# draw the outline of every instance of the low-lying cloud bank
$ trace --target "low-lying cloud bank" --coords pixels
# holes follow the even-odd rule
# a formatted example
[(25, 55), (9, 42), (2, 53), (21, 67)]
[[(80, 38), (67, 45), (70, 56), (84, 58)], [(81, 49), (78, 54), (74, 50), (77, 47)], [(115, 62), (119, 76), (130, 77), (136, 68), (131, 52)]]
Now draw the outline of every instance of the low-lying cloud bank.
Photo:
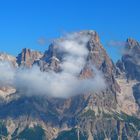
[(82, 36), (78, 36), (80, 35), (74, 33), (66, 36), (63, 41), (59, 40), (55, 42), (56, 47), (57, 45), (58, 52), (64, 54), (60, 66), (62, 70), (61, 72), (57, 73), (51, 70), (47, 72), (41, 72), (39, 67), (37, 66), (33, 66), (33, 67), (29, 69), (25, 68), (20, 68), (14, 69), (10, 63), (6, 62), (0, 62), (0, 86), (6, 86), (8, 85), (13, 86), (22, 93), (24, 94), (35, 95), (33, 94), (40, 95), (45, 95), (55, 97), (60, 97), (65, 98), (79, 94), (84, 93), (94, 92), (98, 92), (106, 88), (105, 82), (101, 72), (100, 72), (94, 68), (94, 72), (96, 76), (92, 77), (89, 79), (79, 79), (78, 76), (81, 71), (85, 65), (86, 63), (86, 59), (88, 54), (88, 50), (86, 46), (89, 39), (89, 37), (84, 35)]

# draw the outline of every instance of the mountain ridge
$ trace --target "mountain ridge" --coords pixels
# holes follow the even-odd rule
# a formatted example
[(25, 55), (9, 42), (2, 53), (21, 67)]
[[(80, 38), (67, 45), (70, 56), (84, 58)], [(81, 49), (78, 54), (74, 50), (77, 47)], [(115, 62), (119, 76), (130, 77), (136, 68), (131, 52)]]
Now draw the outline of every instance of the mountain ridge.
[[(125, 54), (122, 59), (115, 65), (109, 57), (100, 42), (100, 39), (95, 31), (84, 31), (68, 35), (65, 39), (61, 39), (56, 42), (51, 44), (48, 50), (43, 54), (27, 49), (24, 49), (16, 58), (16, 60), (18, 67), (27, 67), (27, 69), (31, 69), (32, 65), (38, 65), (41, 71), (45, 73), (52, 71), (59, 74), (67, 70), (67, 67), (63, 67), (66, 60), (73, 60), (66, 57), (74, 53), (74, 59), (77, 53), (73, 47), (74, 51), (70, 52), (65, 47), (69, 42), (75, 45), (85, 45), (87, 53), (83, 55), (83, 52), (78, 53), (78, 57), (82, 54), (85, 58), (85, 63), (80, 64), (81, 69), (78, 74), (81, 79), (87, 79), (94, 78), (90, 80), (96, 79), (97, 71), (102, 72), (98, 75), (103, 75), (102, 77), (107, 85), (105, 89), (101, 90), (86, 90), (85, 93), (73, 95), (67, 98), (62, 98), (47, 96), (43, 94), (40, 95), (32, 94), (28, 96), (28, 94), (21, 93), (17, 90), (14, 94), (11, 94), (3, 98), (6, 100), (1, 99), (0, 106), (1, 111), (0, 116), (1, 120), (6, 128), (7, 132), (4, 136), (11, 140), (14, 134), (16, 139), (23, 137), (22, 133), (26, 130), (30, 131), (30, 128), (35, 128), (36, 132), (36, 126), (43, 128), (42, 138), (47, 137), (44, 139), (66, 139), (72, 136), (76, 139), (78, 137), (89, 140), (91, 137), (95, 139), (131, 139), (138, 139), (140, 138), (139, 134), (140, 130), (139, 102), (136, 97), (139, 92), (139, 81), (136, 76), (128, 81), (127, 74), (134, 74), (127, 70), (124, 58)], [(130, 49), (133, 49), (133, 46), (139, 46), (138, 42), (133, 44), (133, 40), (128, 39)], [(101, 85), (102, 81), (94, 81), (100, 85)], [(62, 51), (60, 47), (65, 48)], [(136, 62), (133, 64), (137, 66), (137, 62)], [(27, 92), (25, 90), (21, 92)], [(131, 58), (133, 59), (134, 54)], [(55, 86), (53, 90), (55, 90)]]

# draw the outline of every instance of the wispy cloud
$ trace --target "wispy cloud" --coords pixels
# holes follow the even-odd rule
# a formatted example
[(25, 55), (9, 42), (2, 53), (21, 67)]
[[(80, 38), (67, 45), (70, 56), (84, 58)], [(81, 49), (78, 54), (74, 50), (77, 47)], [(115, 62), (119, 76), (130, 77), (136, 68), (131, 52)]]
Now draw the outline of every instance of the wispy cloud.
[(48, 38), (41, 36), (43, 37), (41, 37), (37, 39), (37, 43), (41, 46), (45, 46), (53, 40), (51, 39), (46, 39)]
[[(0, 71), (0, 73), (5, 73), (4, 75), (0, 75), (0, 84), (3, 85), (7, 84), (11, 84), (22, 93), (24, 94), (35, 95), (33, 94), (40, 95), (45, 95), (55, 97), (67, 98), (68, 97), (83, 93), (87, 93), (91, 92), (92, 93), (100, 91), (106, 88), (105, 80), (104, 79), (102, 73), (95, 68), (93, 66), (92, 70), (94, 71), (95, 75), (95, 76), (88, 79), (81, 79), (78, 77), (81, 71), (84, 67), (86, 63), (86, 59), (88, 55), (87, 43), (90, 39), (89, 36), (76, 34), (77, 33), (72, 33), (74, 34), (69, 34), (64, 37), (63, 40), (56, 40), (54, 44), (56, 47), (58, 53), (63, 54), (62, 61), (60, 65), (62, 71), (58, 73), (55, 72), (51, 70), (47, 72), (41, 72), (39, 67), (37, 66), (33, 66), (33, 67), (29, 69), (23, 68), (13, 69), (9, 63), (1, 62)], [(10, 83), (6, 82), (10, 81)]]
[(107, 44), (108, 47), (125, 47), (126, 43), (125, 41), (120, 41), (114, 40), (110, 40)]
[(14, 79), (14, 77), (16, 73), (15, 74), (15, 69), (14, 69), (12, 64), (8, 62), (4, 61), (0, 61), (0, 87), (9, 85), (13, 85)]

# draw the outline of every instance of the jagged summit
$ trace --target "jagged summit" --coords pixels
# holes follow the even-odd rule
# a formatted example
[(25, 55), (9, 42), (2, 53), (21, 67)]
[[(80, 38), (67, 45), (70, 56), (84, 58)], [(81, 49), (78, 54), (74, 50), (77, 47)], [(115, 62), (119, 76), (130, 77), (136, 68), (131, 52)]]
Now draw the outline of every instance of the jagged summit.
[(131, 38), (130, 38), (128, 39), (127, 39), (125, 48), (124, 49), (124, 54), (123, 54), (121, 62), (117, 62), (117, 64), (120, 68), (122, 72), (122, 70), (125, 71), (126, 75), (126, 77), (129, 79), (133, 79), (133, 80), (135, 79), (140, 80), (140, 43), (137, 41)]
[(30, 50), (32, 49), (24, 48), (21, 53), (17, 56), (17, 62), (19, 66), (22, 66), (31, 67), (34, 62), (38, 60), (42, 57), (42, 54), (40, 52), (36, 51), (34, 51)]
[[(75, 139), (79, 134), (79, 137), (85, 140), (90, 139), (113, 139), (111, 140), (120, 139), (139, 139), (140, 127), (140, 111), (139, 94), (140, 86), (139, 82), (140, 72), (139, 57), (140, 59), (139, 43), (131, 38), (126, 41), (126, 49), (120, 61), (115, 65), (108, 55), (101, 43), (98, 34), (94, 31), (91, 30), (87, 31), (82, 31), (66, 35), (67, 36), (53, 41), (48, 48), (42, 55), (40, 52), (24, 48), (17, 58), (13, 57), (13, 59), (9, 56), (0, 54), (0, 59), (8, 61), (14, 60), (14, 62), (18, 64), (18, 67), (25, 67), (31, 70), (33, 65), (38, 65), (41, 71), (35, 70), (35, 81), (27, 82), (29, 88), (35, 82), (35, 86), (40, 85), (39, 88), (43, 87), (44, 88), (50, 86), (47, 81), (52, 82), (51, 87), (58, 95), (58, 90), (63, 87), (67, 89), (65, 85), (68, 81), (65, 76), (72, 76), (72, 78), (80, 80), (93, 80), (90, 82), (94, 82), (95, 77), (100, 88), (102, 84), (102, 77), (106, 87), (101, 90), (91, 90), (87, 92), (86, 90), (80, 94), (73, 94), (76, 96), (68, 96), (66, 99), (62, 98), (55, 98), (52, 96), (44, 95), (46, 94), (41, 95), (41, 90), (39, 90), (38, 94), (34, 94), (35, 91), (33, 87), (25, 95), (26, 89), (21, 90), (11, 89), (11, 90), (4, 88), (0, 89), (0, 118), (3, 130), (8, 133), (2, 133), (2, 134), (10, 139), (18, 139), (23, 138), (24, 140), (27, 133), (33, 135), (39, 134), (46, 139), (55, 140), (63, 140), (63, 136), (66, 139), (72, 135)], [(59, 88), (57, 83), (61, 83), (61, 75), (62, 77), (64, 72), (64, 82)], [(45, 83), (36, 77), (38, 73), (41, 78), (46, 80)], [(22, 78), (30, 78), (30, 75), (24, 74)], [(124, 76), (116, 76), (116, 72), (120, 69), (119, 74)], [(59, 76), (55, 82), (54, 75)], [(53, 76), (45, 78), (46, 76), (51, 74), (53, 74)], [(30, 70), (31, 77), (34, 77), (34, 76)], [(90, 87), (89, 83), (86, 81), (87, 86)], [(83, 85), (77, 88), (83, 89)], [(68, 90), (63, 93), (67, 94)], [(72, 83), (76, 84), (78, 81)], [(26, 83), (22, 82), (25, 86)], [(99, 77), (96, 77), (97, 73)], [(47, 92), (44, 89), (43, 92)], [(79, 92), (77, 90), (73, 92)], [(1, 131), (0, 133), (0, 137), (1, 139)], [(76, 69), (76, 75), (75, 72), (75, 67)]]
[(136, 47), (140, 46), (139, 42), (132, 38), (128, 38), (126, 41), (126, 49), (134, 49), (132, 48)]

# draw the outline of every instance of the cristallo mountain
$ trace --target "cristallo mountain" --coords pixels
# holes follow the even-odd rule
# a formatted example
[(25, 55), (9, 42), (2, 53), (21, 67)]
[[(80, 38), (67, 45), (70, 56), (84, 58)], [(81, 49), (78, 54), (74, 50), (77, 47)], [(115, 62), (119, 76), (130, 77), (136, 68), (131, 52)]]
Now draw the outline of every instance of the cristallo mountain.
[[(101, 90), (88, 90), (76, 95), (65, 98), (54, 97), (42, 94), (41, 95), (35, 94), (24, 94), (27, 89), (21, 91), (12, 86), (0, 87), (0, 139), (17, 140), (21, 139), (30, 140), (96, 140), (129, 140), (131, 139), (140, 140), (140, 104), (139, 100), (140, 96), (140, 75), (139, 54), (140, 46), (138, 42), (132, 39), (127, 39), (123, 57), (115, 65), (103, 47), (97, 33), (94, 31), (82, 31), (77, 33), (74, 39), (79, 41), (79, 45), (86, 40), (85, 46), (87, 50), (87, 54), (83, 61), (85, 61), (76, 77), (81, 80), (85, 79), (95, 78), (98, 70), (103, 78), (106, 84), (105, 88)], [(17, 57), (13, 57), (7, 54), (0, 54), (0, 61), (7, 61), (13, 65), (15, 69), (27, 67), (25, 68), (31, 69), (33, 65), (37, 65), (43, 73), (50, 74), (49, 71), (53, 71), (55, 73), (62, 73), (62, 67), (66, 58), (66, 56), (69, 50), (60, 50), (59, 44), (63, 44), (68, 45), (64, 38), (62, 38), (57, 40), (57, 42), (52, 42), (48, 49), (42, 54), (39, 52), (28, 49), (23, 49), (21, 53)], [(75, 50), (70, 52), (75, 58)], [(101, 80), (98, 84), (102, 84)], [(74, 38), (70, 37), (71, 41)], [(55, 85), (53, 90), (56, 90)], [(75, 45), (73, 41), (71, 42)]]

